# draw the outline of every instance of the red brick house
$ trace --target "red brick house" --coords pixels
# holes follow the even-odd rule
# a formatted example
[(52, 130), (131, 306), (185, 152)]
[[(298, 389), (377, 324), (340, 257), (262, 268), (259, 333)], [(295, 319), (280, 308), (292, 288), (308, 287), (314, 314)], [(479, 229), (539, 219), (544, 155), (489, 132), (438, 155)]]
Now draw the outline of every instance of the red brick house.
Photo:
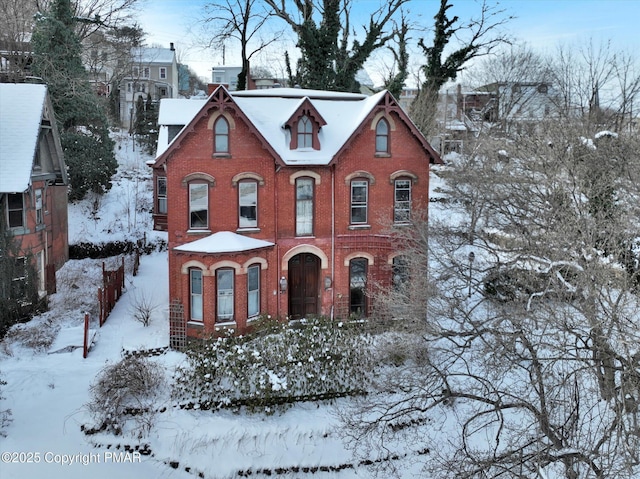
[(15, 260), (24, 262), (28, 257), (32, 260), (38, 275), (38, 288), (41, 295), (55, 292), (55, 273), (68, 259), (68, 233), (67, 202), (68, 180), (57, 128), (46, 85), (36, 84), (18, 84), (2, 83), (0, 87), (0, 212), (3, 216), (1, 224), (11, 232), (20, 249), (20, 256)]
[(261, 314), (294, 319), (316, 314), (339, 318), (369, 314), (373, 306), (367, 292), (367, 283), (390, 284), (392, 266), (400, 262), (388, 236), (389, 228), (408, 224), (413, 208), (428, 208), (429, 164), (442, 161), (388, 91), (371, 96), (290, 88), (230, 92), (219, 86), (207, 100), (162, 100), (159, 116), (160, 134), (158, 155), (152, 165), (155, 179), (155, 229), (168, 231), (170, 296), (184, 316), (187, 335), (208, 334), (227, 327), (243, 332)]

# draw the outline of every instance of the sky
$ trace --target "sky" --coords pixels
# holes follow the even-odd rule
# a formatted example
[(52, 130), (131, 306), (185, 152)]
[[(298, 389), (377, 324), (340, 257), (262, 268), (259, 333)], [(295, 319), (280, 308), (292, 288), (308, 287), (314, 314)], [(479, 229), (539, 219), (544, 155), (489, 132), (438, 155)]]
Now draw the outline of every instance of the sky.
[[(610, 41), (614, 49), (636, 52), (640, 49), (640, 36), (637, 30), (637, 20), (640, 16), (640, 0), (507, 0), (497, 1), (487, 0), (488, 4), (505, 10), (505, 15), (515, 16), (505, 27), (506, 33), (538, 50), (549, 51), (561, 44), (571, 45), (592, 40), (596, 43)], [(147, 34), (147, 43), (164, 45), (175, 44), (180, 62), (186, 63), (200, 76), (210, 81), (212, 67), (223, 64), (223, 51), (199, 48), (197, 34), (199, 22), (204, 16), (204, 7), (208, 2), (204, 0), (143, 0), (139, 22)], [(275, 20), (273, 25), (283, 29), (282, 41), (268, 53), (256, 59), (253, 63), (283, 71), (283, 59), (285, 49), (295, 58), (295, 38), (284, 22)], [(410, 4), (411, 18), (427, 28), (433, 25), (433, 18), (439, 6), (439, 0), (413, 0)], [(480, 14), (480, 0), (451, 0), (452, 6), (450, 13), (458, 16), (462, 22)], [(356, 18), (354, 25), (366, 22), (368, 16), (379, 4), (379, 0), (354, 0), (353, 14)], [(229, 44), (225, 50), (225, 64), (230, 65), (239, 65), (237, 45)], [(372, 60), (367, 67), (372, 78), (376, 79), (376, 60)], [(422, 35), (415, 34), (429, 39), (429, 30)]]

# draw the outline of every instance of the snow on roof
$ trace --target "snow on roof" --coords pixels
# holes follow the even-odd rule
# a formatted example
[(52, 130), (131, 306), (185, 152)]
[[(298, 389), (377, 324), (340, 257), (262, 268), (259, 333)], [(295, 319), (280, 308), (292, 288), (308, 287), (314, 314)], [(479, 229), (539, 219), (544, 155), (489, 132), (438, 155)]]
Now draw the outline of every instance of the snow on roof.
[(187, 125), (199, 110), (203, 107), (207, 100), (205, 99), (177, 99), (165, 98), (160, 100), (160, 106), (158, 118), (158, 124), (163, 125)]
[[(371, 96), (359, 94), (290, 88), (276, 88), (263, 90), (252, 90), (231, 92), (234, 101), (285, 163), (291, 165), (328, 165), (353, 133), (384, 95), (384, 91)], [(291, 115), (305, 98), (309, 100), (327, 123), (319, 131), (318, 138), (321, 148), (317, 150), (310, 148), (293, 150), (290, 148), (291, 132), (284, 127)], [(195, 116), (199, 101), (191, 100), (174, 100), (170, 103), (161, 102), (159, 125), (187, 124), (186, 118)], [(164, 153), (169, 146), (164, 138), (159, 138), (157, 157)]]
[(172, 63), (175, 55), (175, 51), (167, 48), (157, 48), (140, 47), (132, 49), (132, 54), (134, 61), (142, 64), (165, 63)]
[(26, 191), (29, 186), (37, 142), (44, 108), (47, 89), (45, 84), (20, 84), (2, 83), (0, 87), (0, 193), (16, 193)]
[[(170, 146), (168, 126), (186, 126), (196, 114), (206, 103), (207, 99), (175, 99), (165, 98), (160, 101), (158, 120), (159, 129), (156, 153), (156, 157), (160, 156)], [(149, 160), (147, 164), (153, 164), (155, 160)]]
[(173, 249), (177, 251), (200, 253), (207, 253), (211, 254), (240, 252), (274, 246), (274, 243), (262, 240), (252, 238), (228, 231), (221, 231), (204, 238), (177, 247)]
[[(271, 89), (266, 91), (273, 94), (266, 96), (233, 93), (234, 100), (287, 165), (326, 165), (330, 162), (385, 93), (384, 91), (370, 97), (365, 95), (297, 89)], [(304, 97), (308, 98), (326, 123), (317, 134), (321, 149), (290, 149), (291, 132), (283, 127), (293, 111)], [(276, 96), (279, 91), (287, 96)], [(254, 89), (251, 93), (259, 91)]]

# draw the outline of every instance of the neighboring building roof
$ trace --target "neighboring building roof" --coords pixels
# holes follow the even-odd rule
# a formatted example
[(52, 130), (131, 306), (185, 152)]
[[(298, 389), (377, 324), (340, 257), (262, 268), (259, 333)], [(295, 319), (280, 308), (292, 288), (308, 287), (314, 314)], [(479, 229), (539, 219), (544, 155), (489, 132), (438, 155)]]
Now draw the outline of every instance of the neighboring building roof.
[(149, 64), (159, 63), (166, 64), (170, 64), (174, 62), (175, 50), (167, 48), (159, 48), (137, 47), (132, 49), (132, 58), (134, 63)]
[[(389, 95), (386, 90), (371, 96), (356, 94), (294, 88), (279, 88), (228, 92), (220, 86), (201, 106), (204, 111), (220, 90), (229, 96), (273, 152), (284, 164), (295, 166), (318, 165), (327, 165), (338, 155), (375, 107)], [(291, 130), (285, 127), (291, 116), (303, 102), (310, 102), (325, 122), (318, 132), (319, 148), (291, 149)], [(186, 110), (194, 111), (199, 101), (189, 100), (160, 101), (159, 125), (188, 124), (184, 120), (189, 114)], [(439, 160), (438, 156), (403, 111), (397, 106), (398, 112), (435, 161)], [(162, 157), (176, 141), (180, 141), (180, 134), (170, 145), (159, 136), (157, 159)], [(194, 118), (205, 113), (196, 111)]]
[(209, 236), (174, 248), (176, 251), (212, 254), (221, 253), (227, 253), (242, 252), (274, 246), (274, 243), (245, 236), (228, 231), (220, 231)]
[(37, 147), (47, 90), (46, 85), (38, 84), (23, 84), (1, 83), (0, 88), (0, 193), (16, 193), (26, 191), (29, 187), (35, 153)]

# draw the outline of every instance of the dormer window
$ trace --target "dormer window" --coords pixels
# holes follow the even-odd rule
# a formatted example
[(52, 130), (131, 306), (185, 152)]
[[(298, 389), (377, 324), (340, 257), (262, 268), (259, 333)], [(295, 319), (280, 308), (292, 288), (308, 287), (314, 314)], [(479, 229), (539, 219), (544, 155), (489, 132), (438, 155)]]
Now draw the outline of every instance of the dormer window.
[(216, 121), (214, 127), (214, 153), (229, 153), (229, 125), (226, 119), (221, 115)]
[(389, 154), (389, 125), (386, 119), (382, 118), (378, 122), (376, 126), (376, 138), (375, 143), (376, 153)]
[(313, 148), (313, 126), (308, 116), (304, 115), (298, 120), (297, 129), (297, 145), (298, 149), (305, 148)]
[(284, 128), (288, 130), (290, 134), (290, 150), (320, 150), (320, 134), (322, 127), (327, 124), (308, 97), (304, 98), (285, 123)]

